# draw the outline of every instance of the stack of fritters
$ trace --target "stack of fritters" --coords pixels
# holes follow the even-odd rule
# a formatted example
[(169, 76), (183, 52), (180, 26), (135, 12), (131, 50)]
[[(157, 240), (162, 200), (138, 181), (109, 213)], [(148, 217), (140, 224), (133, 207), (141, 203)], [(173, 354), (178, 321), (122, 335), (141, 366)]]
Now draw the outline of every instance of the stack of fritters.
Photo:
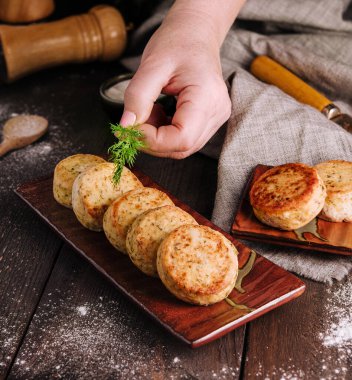
[(72, 208), (79, 222), (85, 227), (95, 231), (103, 231), (110, 242), (118, 251), (128, 254), (134, 264), (147, 275), (158, 276), (170, 292), (180, 299), (193, 304), (206, 305), (220, 301), (227, 297), (235, 285), (238, 273), (237, 251), (233, 244), (220, 233), (206, 226), (200, 226), (190, 214), (174, 205), (171, 199), (163, 192), (154, 188), (145, 187), (132, 172), (124, 167), (119, 184), (114, 184), (113, 179), (114, 165), (92, 155), (75, 155), (65, 159), (58, 164), (55, 170), (53, 191), (56, 200), (65, 206), (70, 206), (68, 193), (72, 193)]

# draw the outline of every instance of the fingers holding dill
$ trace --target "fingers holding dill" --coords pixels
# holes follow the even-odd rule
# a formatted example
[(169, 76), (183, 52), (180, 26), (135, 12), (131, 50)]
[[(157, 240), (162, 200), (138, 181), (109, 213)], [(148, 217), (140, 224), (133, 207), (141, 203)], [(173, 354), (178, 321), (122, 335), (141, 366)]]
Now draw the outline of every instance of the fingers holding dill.
[(113, 177), (113, 181), (116, 185), (120, 180), (123, 168), (126, 164), (130, 167), (134, 165), (139, 150), (145, 147), (145, 144), (143, 140), (143, 133), (138, 129), (138, 125), (128, 127), (124, 127), (119, 124), (110, 124), (111, 132), (119, 139), (107, 150), (110, 155), (110, 159), (115, 165), (115, 171)]

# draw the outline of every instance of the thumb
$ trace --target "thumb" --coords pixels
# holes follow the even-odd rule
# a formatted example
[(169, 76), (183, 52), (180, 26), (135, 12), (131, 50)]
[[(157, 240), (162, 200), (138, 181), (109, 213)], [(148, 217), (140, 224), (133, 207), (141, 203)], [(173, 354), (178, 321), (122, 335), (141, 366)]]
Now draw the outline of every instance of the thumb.
[(120, 124), (125, 127), (138, 123), (141, 124), (147, 121), (152, 111), (154, 104), (161, 92), (163, 87), (165, 87), (167, 83), (167, 75), (163, 75), (162, 70), (145, 66), (141, 66), (131, 80), (124, 94), (124, 111), (120, 121)]

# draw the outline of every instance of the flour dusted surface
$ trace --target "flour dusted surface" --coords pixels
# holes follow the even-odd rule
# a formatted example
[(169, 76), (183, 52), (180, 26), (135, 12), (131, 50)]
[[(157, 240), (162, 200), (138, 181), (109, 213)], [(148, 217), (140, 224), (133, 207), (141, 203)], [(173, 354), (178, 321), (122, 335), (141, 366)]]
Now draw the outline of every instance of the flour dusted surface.
[[(58, 288), (53, 293), (49, 293), (46, 297), (46, 303), (41, 305), (39, 313), (33, 318), (33, 325), (28, 334), (13, 367), (13, 372), (17, 378), (29, 379), (34, 378), (66, 378), (85, 379), (90, 378), (100, 379), (108, 378), (145, 379), (162, 379), (164, 374), (171, 374), (167, 379), (187, 378), (186, 365), (190, 363), (190, 357), (198, 353), (186, 347), (172, 338), (166, 333), (160, 338), (159, 327), (153, 325), (143, 314), (131, 307), (126, 307), (124, 299), (113, 298), (98, 296), (94, 301), (73, 305), (72, 298), (66, 297), (58, 302), (54, 301), (61, 292)], [(208, 376), (218, 379), (227, 379), (238, 375), (239, 368), (228, 365), (224, 362), (219, 362), (219, 368), (208, 370), (192, 365), (193, 377), (198, 378), (204, 378)], [(165, 359), (161, 360), (160, 352)]]
[(330, 325), (325, 333), (321, 333), (320, 337), (325, 347), (333, 347), (344, 351), (352, 357), (352, 281), (342, 285), (335, 290), (333, 288), (329, 290), (330, 297), (326, 306), (327, 316)]

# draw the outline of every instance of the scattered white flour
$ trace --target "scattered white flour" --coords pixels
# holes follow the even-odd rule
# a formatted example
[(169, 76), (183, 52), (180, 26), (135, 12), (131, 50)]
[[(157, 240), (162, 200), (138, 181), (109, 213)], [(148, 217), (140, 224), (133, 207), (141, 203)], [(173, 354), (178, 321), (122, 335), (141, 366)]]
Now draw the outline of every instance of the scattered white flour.
[(0, 118), (1, 120), (5, 119), (9, 117), (12, 117), (12, 113), (9, 112), (11, 105), (10, 104), (2, 103), (0, 106)]
[[(352, 339), (352, 277), (344, 281), (336, 283), (332, 286), (326, 288), (328, 295), (327, 301), (319, 311), (320, 313), (318, 322), (313, 331), (320, 331), (317, 337), (310, 333), (312, 326), (302, 326), (302, 331), (297, 331), (298, 339), (310, 339), (312, 351), (308, 354), (306, 359), (298, 352), (293, 351), (293, 354), (299, 355), (295, 357), (276, 358), (277, 361), (276, 366), (269, 369), (265, 367), (265, 363), (261, 362), (255, 358), (251, 357), (250, 362), (257, 361), (258, 363), (255, 367), (255, 372), (248, 366), (248, 377), (252, 378), (268, 380), (274, 379), (287, 380), (300, 380), (311, 379), (330, 380), (351, 379)], [(296, 364), (303, 360), (307, 360), (300, 366)], [(320, 350), (314, 351), (314, 347), (322, 347)], [(263, 349), (271, 349), (268, 347), (263, 347)], [(249, 362), (248, 356), (245, 362)]]
[[(65, 122), (60, 126), (50, 123), (49, 119), (49, 127), (47, 133), (38, 141), (24, 148), (10, 152), (0, 159), (0, 169), (2, 180), (0, 183), (0, 192), (5, 196), (13, 191), (17, 186), (25, 181), (46, 175), (52, 173), (54, 167), (60, 160), (69, 155), (79, 152), (82, 146), (74, 146), (69, 137), (65, 127)], [(10, 114), (0, 120), (0, 125), (4, 123), (10, 116)], [(2, 127), (0, 127), (0, 132), (2, 131)]]
[[(26, 263), (36, 257), (39, 261), (46, 260), (45, 251), (45, 239), (38, 241), (38, 239), (22, 231), (30, 229), (29, 225), (33, 223), (33, 219), (24, 217), (25, 213), (35, 216), (13, 192), (23, 182), (51, 174), (57, 162), (68, 155), (78, 152), (83, 147), (74, 144), (70, 138), (70, 128), (75, 127), (67, 125), (66, 116), (66, 111), (57, 106), (51, 108), (47, 106), (37, 109), (24, 104), (15, 102), (11, 104), (2, 103), (0, 105), (0, 140), (2, 140), (2, 128), (6, 120), (19, 114), (31, 114), (42, 115), (49, 120), (49, 127), (47, 133), (38, 141), (22, 149), (10, 152), (0, 159), (0, 215), (1, 219), (0, 234), (2, 248), (0, 252), (0, 273), (10, 271), (21, 263), (21, 271), (15, 274), (29, 280), (21, 286), (28, 289), (23, 289), (19, 296), (19, 289), (16, 284), (17, 278), (11, 278), (6, 286), (2, 286), (2, 291), (0, 295), (0, 379), (4, 376), (3, 370), (9, 366), (13, 357), (8, 354), (14, 354), (21, 339), (21, 335), (25, 328), (23, 318), (19, 318), (20, 314), (7, 314), (7, 307), (16, 303), (25, 305), (27, 300), (23, 298), (29, 294), (38, 297), (38, 291), (33, 284), (33, 263)], [(23, 246), (22, 241), (26, 241), (27, 250), (31, 250), (31, 255), (25, 255), (23, 250), (17, 248)], [(60, 124), (55, 124), (52, 120), (58, 120)], [(36, 223), (41, 223), (38, 217)], [(21, 220), (20, 226), (16, 221)], [(60, 243), (58, 239), (58, 247)]]
[(81, 307), (77, 307), (77, 310), (80, 315), (85, 316), (87, 314), (88, 310), (89, 309), (85, 306), (79, 306)]
[(195, 365), (198, 355), (203, 356), (201, 350), (191, 350), (166, 333), (160, 335), (160, 327), (155, 325), (133, 307), (126, 305), (124, 298), (109, 300), (105, 297), (97, 296), (95, 301), (85, 302), (72, 306), (73, 298), (56, 289), (51, 296), (47, 295), (45, 303), (40, 306), (13, 366), (11, 374), (12, 378), (70, 378), (81, 379), (98, 378), (137, 379), (166, 378), (171, 380), (193, 378), (199, 379), (212, 378), (226, 380), (239, 375), (239, 369), (227, 365), (228, 356), (224, 355), (212, 368), (200, 368)]
[(339, 346), (352, 340), (352, 322), (350, 318), (349, 319), (345, 318), (343, 318), (339, 321), (338, 325), (334, 323), (332, 324), (330, 329), (328, 335), (323, 338), (323, 342), (325, 346), (335, 346), (339, 345)]
[[(248, 369), (248, 377), (263, 380), (270, 380), (274, 379), (285, 380), (298, 380), (309, 379), (303, 370), (298, 368), (293, 362), (292, 358), (285, 358), (285, 365), (274, 367), (270, 370), (265, 370), (263, 365), (259, 362), (256, 367), (256, 373), (251, 372), (251, 368)], [(248, 362), (248, 356), (245, 361)]]
[(326, 332), (320, 334), (320, 338), (325, 346), (328, 347), (347, 348), (352, 350), (352, 281), (343, 283), (338, 286), (335, 286), (329, 290), (330, 295), (326, 307), (326, 311), (328, 318), (329, 325)]

